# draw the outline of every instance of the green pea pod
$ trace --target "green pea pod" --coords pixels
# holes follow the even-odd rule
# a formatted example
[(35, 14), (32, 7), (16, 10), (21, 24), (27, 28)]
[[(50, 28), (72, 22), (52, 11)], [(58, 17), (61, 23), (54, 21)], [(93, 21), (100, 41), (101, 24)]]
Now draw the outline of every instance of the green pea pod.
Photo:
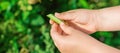
[(63, 21), (56, 17), (52, 14), (49, 14), (46, 16), (58, 24), (62, 23)]

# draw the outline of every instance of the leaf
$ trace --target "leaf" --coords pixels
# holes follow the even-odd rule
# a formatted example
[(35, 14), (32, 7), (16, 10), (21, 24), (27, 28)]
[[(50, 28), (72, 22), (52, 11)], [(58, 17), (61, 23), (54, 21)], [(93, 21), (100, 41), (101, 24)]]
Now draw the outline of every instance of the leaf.
[(26, 28), (25, 28), (23, 24), (19, 22), (15, 22), (15, 26), (16, 26), (18, 32), (24, 32)]
[(80, 8), (80, 6), (84, 8), (89, 8), (89, 3), (88, 5), (87, 0), (78, 0), (78, 4), (77, 4)]
[(72, 9), (76, 9), (77, 7), (77, 3), (76, 5), (77, 1), (78, 0), (70, 0), (68, 4), (69, 4), (69, 8)]
[(28, 11), (23, 11), (22, 15), (22, 19), (25, 20), (27, 19), (30, 14), (30, 12)]
[[(30, 19), (29, 14), (30, 16), (30, 12), (28, 11), (23, 11), (22, 15), (21, 19), (22, 17), (22, 19), (25, 24), (29, 24)], [(21, 22), (22, 22), (22, 21), (21, 20)]]
[(10, 4), (8, 1), (3, 1), (5, 2), (0, 2), (0, 6), (1, 10), (6, 10)]
[(10, 20), (8, 19), (14, 18), (14, 14), (11, 12), (6, 12), (5, 15), (5, 20)]
[(38, 26), (44, 24), (45, 21), (44, 20), (42, 16), (40, 15), (39, 15), (35, 17), (31, 20), (31, 25), (34, 26)]

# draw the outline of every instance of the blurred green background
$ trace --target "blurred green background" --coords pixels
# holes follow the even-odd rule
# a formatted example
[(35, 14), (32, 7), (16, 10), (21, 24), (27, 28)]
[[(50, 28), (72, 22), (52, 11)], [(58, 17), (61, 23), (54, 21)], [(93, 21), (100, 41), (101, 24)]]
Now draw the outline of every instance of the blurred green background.
[[(82, 8), (87, 9), (99, 9), (107, 7), (116, 6), (120, 4), (120, 0), (0, 0), (0, 53), (59, 53), (59, 52), (56, 47), (55, 47), (51, 38), (49, 34), (50, 27), (49, 20), (46, 16), (47, 14), (57, 12), (62, 12), (74, 9), (78, 9)], [(120, 48), (120, 32), (97, 32), (93, 34), (92, 35), (92, 36), (104, 43), (111, 46), (118, 48)]]

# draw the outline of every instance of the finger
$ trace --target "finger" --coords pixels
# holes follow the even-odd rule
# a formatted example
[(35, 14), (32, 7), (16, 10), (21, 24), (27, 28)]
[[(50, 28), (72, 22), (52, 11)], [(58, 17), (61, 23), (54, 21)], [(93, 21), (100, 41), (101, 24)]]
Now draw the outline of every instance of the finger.
[(49, 22), (50, 24), (54, 24), (54, 21), (50, 20)]
[(61, 39), (61, 36), (57, 30), (58, 25), (54, 23), (52, 26), (51, 30), (50, 34), (51, 32), (51, 36), (54, 41), (59, 41), (57, 40)]
[(60, 19), (65, 20), (73, 20), (74, 18), (72, 14), (71, 16), (71, 13), (66, 12), (64, 13), (55, 13), (55, 16)]
[(58, 26), (58, 30), (57, 28), (59, 34), (63, 35), (62, 32), (62, 28), (61, 30), (60, 26)]
[[(86, 25), (82, 25), (78, 23), (70, 22), (68, 20), (67, 24), (68, 24), (75, 29), (79, 31), (81, 31), (88, 34), (91, 34), (96, 31), (93, 30), (94, 31), (90, 31), (93, 29), (88, 29), (90, 28), (89, 24), (88, 26)], [(86, 28), (87, 28), (87, 29), (86, 30)]]
[(64, 24), (65, 23), (61, 23), (60, 26), (63, 31), (67, 34), (73, 34), (71, 33), (76, 31), (76, 30), (69, 26)]

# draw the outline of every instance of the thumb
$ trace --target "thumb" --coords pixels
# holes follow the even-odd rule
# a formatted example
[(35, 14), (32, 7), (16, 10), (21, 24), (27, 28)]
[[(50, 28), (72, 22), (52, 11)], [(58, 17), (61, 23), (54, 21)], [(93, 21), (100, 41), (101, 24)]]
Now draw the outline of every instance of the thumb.
[(57, 28), (58, 26), (55, 22), (52, 26), (50, 33), (51, 33), (51, 36), (54, 42), (59, 42), (57, 41), (61, 40), (62, 37), (60, 33), (59, 34)]
[(65, 20), (73, 20), (75, 18), (73, 17), (72, 17), (70, 13), (66, 12), (64, 13), (55, 13), (55, 16), (60, 19)]

